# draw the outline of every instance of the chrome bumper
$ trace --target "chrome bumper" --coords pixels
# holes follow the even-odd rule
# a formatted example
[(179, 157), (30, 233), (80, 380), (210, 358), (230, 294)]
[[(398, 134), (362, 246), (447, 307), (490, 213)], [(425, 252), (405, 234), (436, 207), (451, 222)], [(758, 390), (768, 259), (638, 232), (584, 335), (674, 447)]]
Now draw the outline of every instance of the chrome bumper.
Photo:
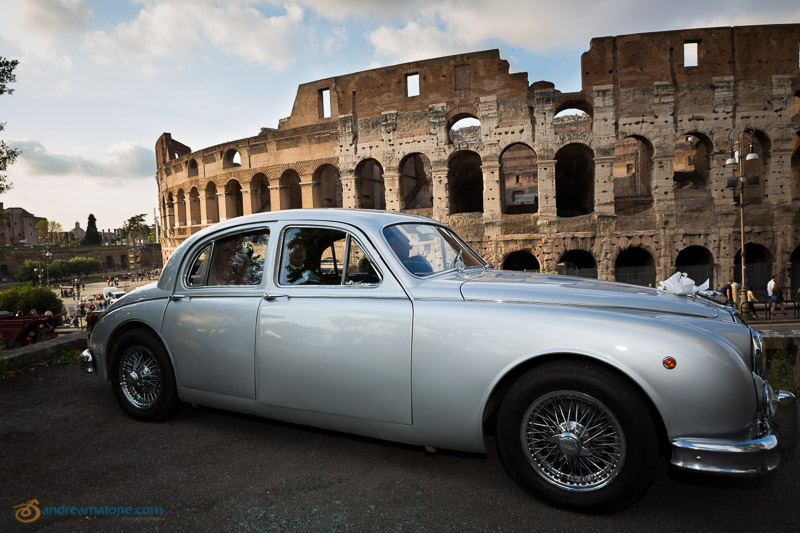
[(80, 367), (84, 372), (92, 374), (96, 372), (95, 362), (92, 351), (88, 348), (81, 353), (80, 358)]
[(682, 469), (727, 474), (757, 474), (767, 472), (776, 468), (780, 462), (780, 453), (792, 450), (798, 443), (798, 415), (796, 399), (793, 393), (778, 390), (776, 411), (770, 422), (770, 431), (764, 437), (740, 442), (709, 439), (680, 438), (672, 441), (672, 464)]

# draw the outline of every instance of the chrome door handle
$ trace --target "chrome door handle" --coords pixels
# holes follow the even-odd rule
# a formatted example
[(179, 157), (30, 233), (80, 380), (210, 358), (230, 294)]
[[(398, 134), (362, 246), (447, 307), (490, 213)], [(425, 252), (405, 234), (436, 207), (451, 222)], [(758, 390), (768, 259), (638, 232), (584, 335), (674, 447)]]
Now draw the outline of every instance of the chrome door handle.
[(288, 295), (280, 294), (269, 294), (265, 293), (263, 296), (264, 299), (268, 301), (273, 301), (278, 298), (284, 298), (288, 299), (289, 297)]
[(185, 295), (173, 294), (175, 295), (170, 295), (169, 298), (170, 301), (179, 301), (187, 297)]

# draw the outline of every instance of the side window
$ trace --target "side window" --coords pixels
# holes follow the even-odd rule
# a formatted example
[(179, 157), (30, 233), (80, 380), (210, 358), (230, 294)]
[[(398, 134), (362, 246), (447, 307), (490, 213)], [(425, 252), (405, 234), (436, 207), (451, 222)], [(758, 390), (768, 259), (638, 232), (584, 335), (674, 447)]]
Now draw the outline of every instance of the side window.
[(335, 229), (316, 228), (292, 228), (285, 231), (282, 253), (279, 285), (372, 285), (380, 283), (380, 277), (359, 243), (347, 232)]
[(205, 286), (239, 286), (260, 285), (262, 278), (269, 237), (269, 233), (266, 229), (253, 232), (226, 237), (216, 241), (201, 251), (190, 268), (188, 275), (187, 284), (192, 287)]

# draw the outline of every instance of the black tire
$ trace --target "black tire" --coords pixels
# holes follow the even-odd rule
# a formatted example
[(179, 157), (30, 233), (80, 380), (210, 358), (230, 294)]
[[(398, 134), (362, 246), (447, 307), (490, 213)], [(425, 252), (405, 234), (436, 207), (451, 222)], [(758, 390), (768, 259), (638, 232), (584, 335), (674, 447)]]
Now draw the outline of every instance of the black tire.
[(116, 398), (123, 410), (131, 417), (139, 420), (156, 421), (166, 418), (179, 410), (181, 403), (178, 398), (175, 377), (171, 362), (165, 349), (159, 340), (150, 332), (143, 330), (133, 330), (123, 334), (116, 344), (111, 380)]
[(654, 476), (658, 450), (656, 428), (651, 414), (640, 394), (620, 376), (599, 365), (573, 360), (546, 363), (527, 372), (513, 384), (503, 400), (498, 414), (497, 439), (500, 455), (508, 472), (517, 483), (543, 501), (575, 511), (594, 513), (611, 513), (631, 505), (646, 492)]

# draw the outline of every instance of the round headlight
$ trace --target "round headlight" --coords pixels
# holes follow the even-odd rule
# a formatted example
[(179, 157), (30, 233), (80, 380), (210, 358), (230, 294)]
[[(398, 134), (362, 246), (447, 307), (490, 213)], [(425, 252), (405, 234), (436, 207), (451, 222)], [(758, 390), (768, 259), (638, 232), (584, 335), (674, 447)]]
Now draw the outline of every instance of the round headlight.
[(757, 374), (762, 375), (765, 367), (764, 362), (765, 354), (764, 349), (763, 338), (760, 332), (751, 329), (753, 368)]
[(777, 396), (771, 386), (764, 380), (764, 390), (767, 407), (770, 418), (774, 417), (777, 411), (778, 405), (778, 400)]

